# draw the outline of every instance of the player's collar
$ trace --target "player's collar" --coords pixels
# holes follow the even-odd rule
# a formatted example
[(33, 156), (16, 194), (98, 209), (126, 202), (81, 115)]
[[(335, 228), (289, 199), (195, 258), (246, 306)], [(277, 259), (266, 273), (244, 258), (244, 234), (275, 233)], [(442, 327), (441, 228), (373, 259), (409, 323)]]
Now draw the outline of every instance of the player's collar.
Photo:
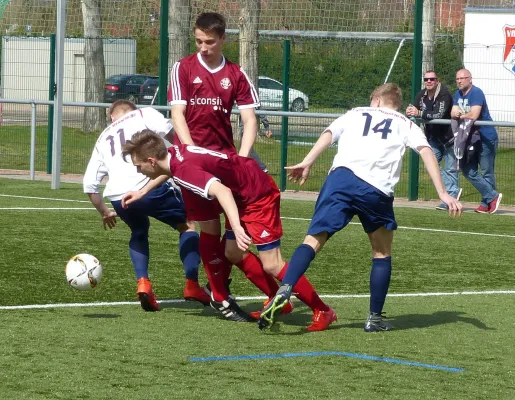
[(223, 54), (222, 55), (222, 60), (221, 64), (217, 67), (213, 69), (208, 66), (203, 60), (201, 54), (199, 53), (201, 52), (197, 53), (197, 58), (200, 64), (207, 70), (211, 73), (215, 73), (219, 71), (225, 66), (226, 62), (226, 60)]

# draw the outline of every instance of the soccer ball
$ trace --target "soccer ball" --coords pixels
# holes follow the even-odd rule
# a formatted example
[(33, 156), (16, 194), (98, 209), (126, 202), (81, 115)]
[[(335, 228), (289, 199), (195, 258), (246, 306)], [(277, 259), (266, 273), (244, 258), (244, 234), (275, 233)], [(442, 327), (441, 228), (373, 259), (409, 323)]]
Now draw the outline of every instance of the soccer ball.
[(95, 287), (100, 283), (102, 275), (102, 266), (97, 258), (89, 254), (78, 254), (70, 259), (67, 264), (65, 271), (68, 284), (74, 288), (81, 290), (89, 290)]

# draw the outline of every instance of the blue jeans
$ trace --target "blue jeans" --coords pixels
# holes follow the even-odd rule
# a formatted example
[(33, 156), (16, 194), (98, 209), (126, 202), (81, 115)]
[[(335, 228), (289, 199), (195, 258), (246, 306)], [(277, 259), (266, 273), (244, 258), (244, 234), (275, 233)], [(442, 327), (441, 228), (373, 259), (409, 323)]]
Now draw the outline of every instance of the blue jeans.
[(445, 145), (433, 138), (428, 140), (428, 141), (434, 153), (439, 164), (444, 160), (444, 167), (440, 166), (440, 170), (442, 179), (448, 194), (457, 199), (457, 197), (459, 190), (457, 163), (456, 157), (454, 156), (453, 143)]
[(480, 192), (482, 199), (480, 204), (488, 207), (488, 205), (497, 195), (494, 169), (495, 165), (495, 158), (498, 145), (498, 139), (489, 140), (482, 137), (480, 148), (478, 152), (478, 156), (463, 166), (463, 173), (466, 179)]

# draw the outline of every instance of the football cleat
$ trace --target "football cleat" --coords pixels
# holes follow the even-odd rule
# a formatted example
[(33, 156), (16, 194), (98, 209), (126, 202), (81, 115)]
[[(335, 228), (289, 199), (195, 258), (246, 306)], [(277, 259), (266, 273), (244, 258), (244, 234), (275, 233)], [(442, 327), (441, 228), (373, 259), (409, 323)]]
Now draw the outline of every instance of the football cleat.
[(292, 287), (291, 285), (282, 285), (275, 296), (263, 310), (258, 321), (258, 326), (260, 330), (269, 329), (273, 326), (278, 316), (282, 311), (289, 303), (290, 297), (291, 297)]
[(160, 309), (156, 299), (156, 297), (152, 290), (152, 284), (148, 278), (141, 278), (138, 280), (137, 295), (139, 300), (142, 307), (144, 311), (151, 312), (159, 311)]
[(325, 311), (317, 310), (314, 311), (313, 322), (310, 326), (307, 327), (307, 331), (313, 332), (316, 331), (322, 331), (328, 328), (333, 322), (337, 321), (337, 316), (334, 310), (330, 306), (329, 310)]
[(365, 332), (369, 332), (388, 331), (393, 329), (392, 325), (383, 321), (383, 317), (382, 313), (376, 313), (370, 312), (366, 322), (365, 321), (364, 330)]
[(210, 303), (211, 307), (221, 314), (223, 318), (231, 321), (240, 322), (256, 322), (251, 316), (238, 306), (235, 300), (229, 298), (228, 300), (224, 300), (220, 302), (211, 299)]
[(186, 287), (185, 285), (183, 296), (186, 301), (195, 301), (199, 302), (205, 306), (209, 306), (211, 301), (210, 296), (205, 288), (200, 287), (197, 281), (189, 280), (191, 279), (186, 279)]
[[(287, 303), (281, 311), (281, 314), (284, 315), (288, 314), (292, 312), (294, 308), (293, 302), (290, 300), (288, 304)], [(253, 319), (257, 320), (260, 318), (261, 314), (263, 311), (262, 310), (258, 311), (250, 312), (249, 314)], [(264, 307), (266, 308), (268, 304), (273, 300), (271, 299), (267, 299), (264, 303)]]

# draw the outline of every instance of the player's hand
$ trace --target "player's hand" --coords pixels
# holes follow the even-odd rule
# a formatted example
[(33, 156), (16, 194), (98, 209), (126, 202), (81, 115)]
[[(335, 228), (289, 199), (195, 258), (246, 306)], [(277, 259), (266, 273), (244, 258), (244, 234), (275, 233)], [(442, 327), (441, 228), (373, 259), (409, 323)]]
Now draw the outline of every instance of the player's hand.
[(267, 130), (265, 133), (265, 136), (268, 138), (270, 138), (272, 135), (273, 134), (271, 130)]
[(289, 171), (288, 178), (291, 182), (293, 180), (296, 184), (300, 180), (300, 186), (302, 186), (308, 178), (310, 173), (311, 165), (306, 163), (302, 162), (298, 164), (293, 166), (286, 166), (285, 169)]
[(448, 207), (449, 211), (449, 215), (453, 217), (460, 216), (461, 216), (463, 207), (461, 203), (456, 199), (448, 194), (449, 193), (444, 193), (439, 196), (442, 202), (444, 202)]
[(142, 198), (143, 196), (141, 192), (139, 191), (129, 191), (131, 192), (127, 192), (123, 197), (121, 203), (123, 208), (127, 208), (129, 204), (130, 204)]
[(235, 235), (236, 242), (239, 249), (243, 251), (247, 251), (251, 242), (251, 238), (246, 234), (244, 229), (240, 226), (236, 227), (233, 227), (233, 231)]
[(108, 213), (102, 216), (102, 220), (104, 228), (105, 229), (107, 230), (107, 228), (111, 229), (115, 227), (117, 222), (116, 219), (117, 214), (113, 211), (109, 211)]

